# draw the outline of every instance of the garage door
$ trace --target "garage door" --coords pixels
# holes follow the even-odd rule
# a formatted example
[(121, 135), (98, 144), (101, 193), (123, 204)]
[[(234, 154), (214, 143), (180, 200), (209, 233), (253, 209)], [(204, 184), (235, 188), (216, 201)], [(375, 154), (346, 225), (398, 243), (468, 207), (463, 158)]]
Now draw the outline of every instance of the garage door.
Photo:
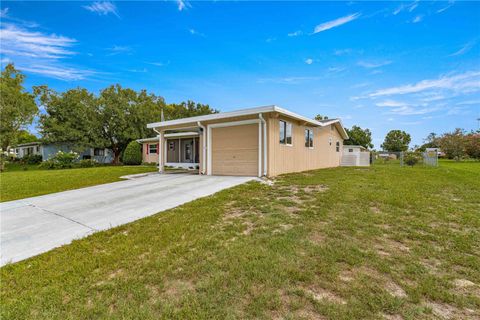
[(217, 175), (258, 176), (258, 124), (243, 125), (215, 128), (212, 129), (212, 174)]

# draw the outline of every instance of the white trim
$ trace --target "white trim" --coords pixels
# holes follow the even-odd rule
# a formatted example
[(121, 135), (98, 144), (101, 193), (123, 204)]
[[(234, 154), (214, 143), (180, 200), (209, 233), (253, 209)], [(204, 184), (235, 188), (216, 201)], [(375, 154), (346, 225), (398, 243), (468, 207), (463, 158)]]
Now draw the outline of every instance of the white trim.
[(334, 123), (339, 123), (341, 127), (341, 132), (344, 136), (344, 139), (348, 139), (348, 135), (344, 129), (343, 125), (339, 119), (331, 119), (330, 121), (322, 122), (311, 119), (274, 105), (266, 106), (244, 109), (234, 111), (217, 113), (206, 115), (179, 119), (159, 122), (151, 123), (147, 124), (147, 128), (154, 128), (178, 125), (192, 123), (196, 123), (202, 121), (206, 121), (222, 119), (241, 116), (244, 116), (262, 113), (277, 112), (286, 116), (309, 123), (315, 126), (324, 127)]
[(207, 175), (212, 175), (212, 128), (215, 128), (226, 127), (244, 125), (251, 124), (260, 123), (260, 119), (249, 119), (251, 120), (236, 121), (232, 122), (228, 122), (213, 124), (207, 126), (208, 133), (207, 150), (208, 154), (207, 161)]
[(260, 120), (258, 123), (258, 177), (261, 177), (262, 175), (262, 124)]
[(268, 150), (267, 145), (267, 123), (263, 117), (263, 116), (260, 112), (259, 117), (263, 126), (263, 151), (264, 149), (263, 156), (263, 175), (266, 176), (267, 176), (268, 171), (267, 170), (268, 165), (267, 158), (267, 154)]
[(186, 137), (193, 136), (197, 136), (200, 134), (197, 132), (179, 132), (177, 133), (171, 133), (163, 135), (167, 138), (172, 137)]
[(202, 140), (202, 174), (205, 174), (206, 168), (206, 154), (207, 150), (206, 143), (207, 143), (206, 138), (206, 130), (205, 126), (202, 125), (201, 122), (197, 122), (198, 128), (199, 126), (202, 130), (203, 137)]

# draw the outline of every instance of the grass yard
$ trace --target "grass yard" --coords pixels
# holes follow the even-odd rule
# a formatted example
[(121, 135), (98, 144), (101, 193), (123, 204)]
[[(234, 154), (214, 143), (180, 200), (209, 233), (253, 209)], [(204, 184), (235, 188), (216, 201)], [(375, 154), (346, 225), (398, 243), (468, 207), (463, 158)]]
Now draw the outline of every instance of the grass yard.
[(123, 180), (119, 177), (126, 175), (152, 171), (156, 170), (155, 166), (107, 166), (91, 168), (85, 168), (58, 170), (39, 170), (38, 166), (27, 166), (28, 170), (24, 171), (18, 166), (12, 165), (10, 169), (7, 167), (6, 171), (0, 174), (0, 201), (8, 201), (52, 193), (62, 191)]
[(445, 162), (438, 168), (379, 166), (368, 168), (336, 168), (282, 176), (271, 186), (252, 182), (106, 232), (99, 233), (47, 253), (1, 269), (1, 319), (66, 319), (91, 318), (190, 319), (480, 319), (480, 163), (457, 163)]

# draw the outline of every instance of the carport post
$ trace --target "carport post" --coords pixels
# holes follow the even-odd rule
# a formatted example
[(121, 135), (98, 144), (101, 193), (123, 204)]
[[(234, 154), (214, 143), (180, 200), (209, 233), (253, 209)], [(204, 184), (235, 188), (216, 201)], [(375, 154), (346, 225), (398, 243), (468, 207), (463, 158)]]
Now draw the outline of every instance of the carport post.
[(159, 144), (158, 148), (159, 164), (159, 172), (162, 173), (164, 172), (164, 168), (163, 155), (162, 149), (163, 150), (164, 139), (164, 135), (163, 131), (160, 131), (159, 134)]

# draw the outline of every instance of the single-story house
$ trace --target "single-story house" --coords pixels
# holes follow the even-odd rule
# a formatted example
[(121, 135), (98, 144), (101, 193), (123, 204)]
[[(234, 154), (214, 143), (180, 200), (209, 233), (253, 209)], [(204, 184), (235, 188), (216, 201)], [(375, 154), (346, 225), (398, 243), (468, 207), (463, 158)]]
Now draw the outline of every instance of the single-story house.
[(343, 145), (343, 154), (341, 164), (343, 166), (370, 166), (370, 153), (366, 147), (359, 145)]
[(309, 170), (328, 167), (340, 166), (343, 150), (343, 140), (349, 138), (340, 119), (314, 120), (273, 105), (172, 120), (152, 123), (146, 126), (158, 133), (158, 137), (144, 142), (144, 159), (149, 159), (145, 162), (159, 162), (159, 171), (163, 172), (166, 165), (192, 166), (200, 168), (198, 173), (208, 175), (273, 176), (285, 173)]
[[(58, 151), (69, 152), (74, 151), (71, 145), (65, 144), (46, 144), (39, 142), (33, 142), (16, 145), (13, 149), (16, 157), (20, 159), (28, 155), (42, 155), (42, 161), (46, 161), (55, 155)], [(113, 152), (109, 149), (105, 148), (88, 148), (83, 151), (79, 153), (79, 160), (88, 159), (93, 159), (100, 163), (112, 163), (114, 156)]]

